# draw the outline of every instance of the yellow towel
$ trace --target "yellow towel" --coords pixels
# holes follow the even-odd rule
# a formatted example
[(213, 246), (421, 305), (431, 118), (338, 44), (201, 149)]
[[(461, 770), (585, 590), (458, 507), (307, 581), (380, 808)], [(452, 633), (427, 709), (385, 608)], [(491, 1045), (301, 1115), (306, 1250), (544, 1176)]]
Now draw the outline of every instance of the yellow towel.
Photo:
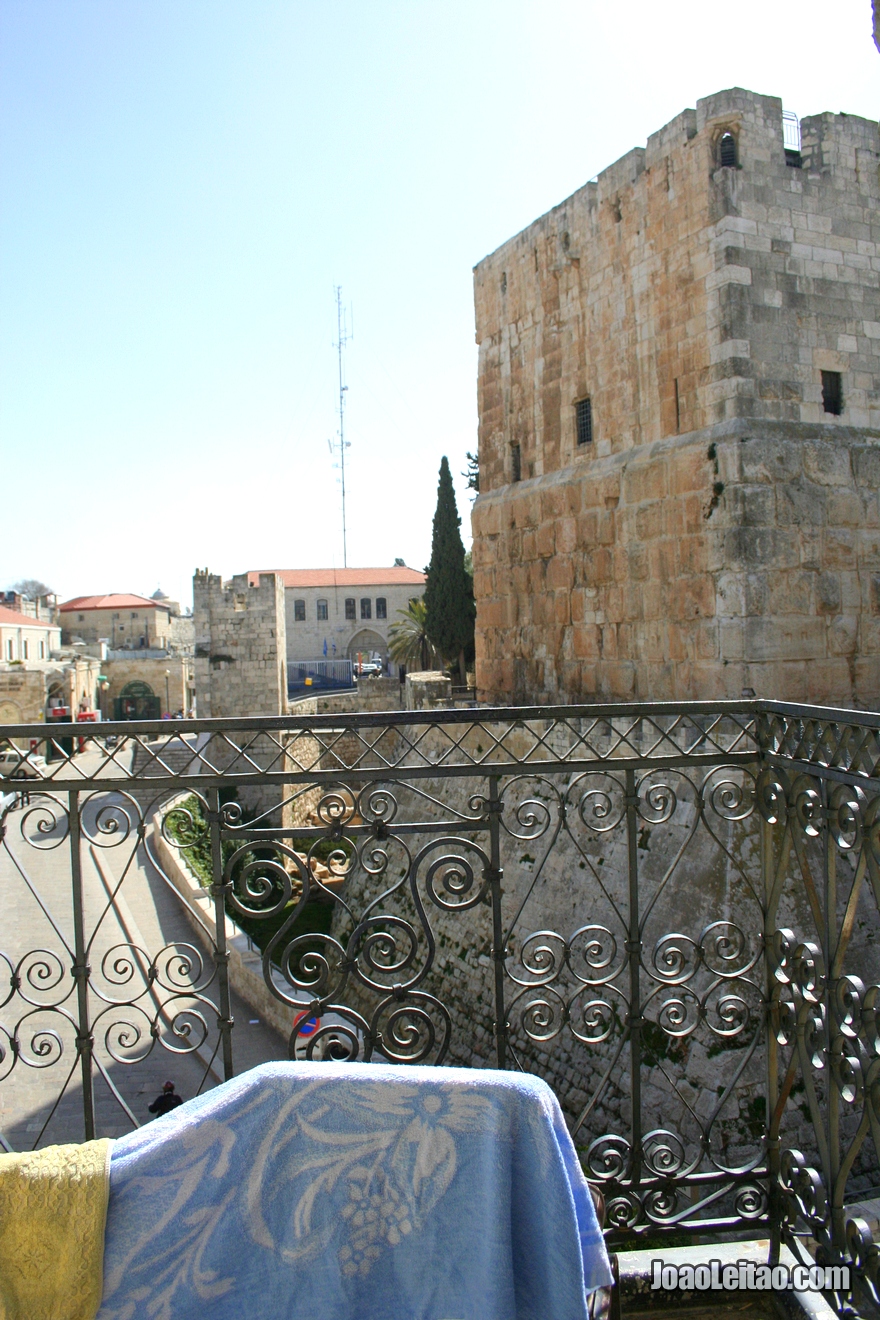
[(51, 1146), (29, 1153), (0, 1155), (0, 1320), (94, 1320), (102, 1297), (104, 1236), (109, 1187), (110, 1139), (101, 1139), (81, 1144)]

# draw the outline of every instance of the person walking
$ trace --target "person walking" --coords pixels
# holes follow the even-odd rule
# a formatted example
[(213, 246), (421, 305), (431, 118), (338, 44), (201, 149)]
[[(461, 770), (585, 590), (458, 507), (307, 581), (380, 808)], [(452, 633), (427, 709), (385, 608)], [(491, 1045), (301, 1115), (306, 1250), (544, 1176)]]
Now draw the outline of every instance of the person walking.
[(173, 1081), (166, 1081), (160, 1094), (148, 1107), (150, 1113), (160, 1117), (182, 1104), (183, 1100), (175, 1091), (175, 1087)]

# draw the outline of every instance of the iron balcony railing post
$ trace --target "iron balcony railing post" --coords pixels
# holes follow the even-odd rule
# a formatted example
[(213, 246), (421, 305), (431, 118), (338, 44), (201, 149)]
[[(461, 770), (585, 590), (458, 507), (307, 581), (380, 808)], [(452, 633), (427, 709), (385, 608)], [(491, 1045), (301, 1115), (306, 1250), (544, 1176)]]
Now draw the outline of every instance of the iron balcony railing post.
[[(765, 1124), (767, 1148), (769, 1229), (770, 1235), (768, 1261), (772, 1266), (779, 1262), (781, 1249), (782, 1195), (779, 1183), (781, 1142), (777, 1125), (773, 1125), (776, 1135), (771, 1135), (771, 1125), (779, 1097), (779, 1051), (772, 1020), (772, 994), (775, 982), (770, 953), (772, 934), (776, 926), (776, 907), (771, 908), (776, 868), (773, 826), (759, 813), (760, 860), (762, 883), (763, 953), (765, 1008)], [(766, 718), (759, 712), (755, 719), (755, 737), (759, 747), (758, 774), (768, 767), (769, 734)]]
[(833, 1248), (842, 1254), (846, 1252), (844, 1187), (838, 1185), (841, 1160), (840, 1131), (840, 1090), (834, 1083), (832, 1049), (837, 1030), (834, 1018), (834, 987), (839, 973), (838, 962), (837, 883), (836, 853), (834, 833), (830, 827), (829, 784), (823, 780), (819, 782), (822, 804), (822, 814), (824, 877), (823, 907), (824, 927), (823, 955), (825, 972), (824, 1000), (827, 1113), (827, 1132), (829, 1161), (830, 1225)]
[(632, 1159), (631, 1180), (634, 1187), (638, 1189), (641, 1179), (642, 1153), (641, 1077), (641, 1032), (642, 1022), (640, 977), (642, 944), (640, 925), (638, 852), (638, 798), (634, 769), (627, 769), (625, 773), (626, 794), (625, 799), (628, 853), (628, 930), (626, 947), (629, 964), (630, 1002), (628, 1021), (630, 1045), (632, 1126)]
[(492, 954), (494, 969), (495, 1018), (494, 1022), (496, 1065), (499, 1069), (505, 1069), (507, 1062), (507, 1046), (508, 1024), (506, 1020), (505, 993), (504, 981), (506, 952), (502, 916), (502, 883), (503, 873), (500, 863), (500, 819), (503, 808), (499, 795), (500, 779), (496, 776), (489, 776), (489, 799), (488, 803), (490, 844), (490, 897), (492, 906), (493, 938)]
[(91, 1027), (88, 983), (91, 969), (87, 961), (83, 885), (81, 858), (81, 823), (79, 793), (74, 790), (68, 796), (70, 856), (71, 860), (72, 908), (74, 931), (74, 962), (71, 970), (77, 989), (77, 1024), (76, 1045), (80, 1062), (83, 1098), (84, 1140), (93, 1140), (96, 1135), (94, 1091), (92, 1061), (94, 1040)]
[(231, 1011), (228, 970), (230, 956), (226, 940), (226, 926), (224, 868), (222, 849), (221, 826), (220, 789), (216, 787), (209, 790), (209, 821), (211, 845), (212, 881), (210, 892), (214, 903), (215, 933), (213, 956), (217, 969), (219, 1009), (218, 1018), (218, 1028), (220, 1032), (224, 1080), (230, 1080), (234, 1075), (232, 1032), (234, 1021)]

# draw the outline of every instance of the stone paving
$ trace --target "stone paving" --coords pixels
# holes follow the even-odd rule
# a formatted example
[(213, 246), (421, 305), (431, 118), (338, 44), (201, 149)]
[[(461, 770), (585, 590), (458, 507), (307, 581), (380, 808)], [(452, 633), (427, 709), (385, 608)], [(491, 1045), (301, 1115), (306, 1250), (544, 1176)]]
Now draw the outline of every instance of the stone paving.
[[(97, 1135), (118, 1137), (134, 1127), (113, 1087), (140, 1124), (150, 1119), (147, 1107), (168, 1078), (186, 1099), (223, 1080), (216, 1019), (217, 983), (204, 989), (210, 1005), (198, 1004), (187, 993), (175, 998), (175, 954), (202, 958), (201, 986), (214, 970), (205, 948), (197, 949), (178, 897), (151, 865), (143, 846), (126, 829), (121, 796), (105, 791), (83, 804), (84, 836), (81, 846), (86, 934), (90, 939), (90, 1007), (96, 1054), (110, 1082), (95, 1067), (94, 1083)], [(71, 975), (73, 929), (70, 842), (61, 823), (39, 834), (38, 821), (50, 824), (48, 810), (63, 819), (57, 798), (34, 797), (7, 816), (7, 837), (0, 851), (0, 951), (15, 967), (28, 954), (21, 968), (22, 988), (30, 1003), (17, 994), (0, 1010), (0, 1026), (11, 1034), (18, 1023), (21, 1054), (10, 1069), (11, 1053), (0, 1064), (0, 1135), (11, 1150), (84, 1139), (80, 1068), (75, 1049), (76, 990)], [(232, 998), (234, 1070), (237, 1074), (261, 1062), (287, 1058), (286, 1042), (234, 994)], [(196, 1052), (182, 1052), (195, 1037), (180, 1037), (171, 1030), (172, 1011), (162, 1014), (158, 1039), (150, 1043), (150, 1023), (161, 1003), (204, 1010), (206, 1040)], [(98, 828), (98, 811), (116, 805), (117, 830), (107, 835)], [(147, 964), (162, 949), (162, 973), (151, 987), (145, 973)], [(0, 961), (0, 1006), (7, 995), (9, 969)], [(202, 1035), (197, 1019), (187, 1016), (192, 1031)], [(146, 951), (147, 959), (133, 955), (132, 946)], [(102, 1001), (101, 997), (122, 1002), (118, 1009)], [(108, 897), (119, 885), (115, 902), (111, 908)], [(65, 995), (62, 1005), (51, 1010), (39, 1005), (56, 1004)]]

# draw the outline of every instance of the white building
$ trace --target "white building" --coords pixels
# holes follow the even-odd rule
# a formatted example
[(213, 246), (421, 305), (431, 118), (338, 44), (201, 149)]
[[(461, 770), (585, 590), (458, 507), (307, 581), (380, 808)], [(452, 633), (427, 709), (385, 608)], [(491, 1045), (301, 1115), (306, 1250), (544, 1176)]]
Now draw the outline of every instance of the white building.
[(0, 660), (7, 662), (48, 661), (52, 651), (59, 651), (61, 644), (61, 628), (46, 620), (40, 620), (0, 605)]
[(248, 571), (249, 583), (257, 585), (260, 572), (275, 572), (284, 582), (288, 663), (325, 659), (356, 659), (359, 652), (366, 655), (376, 652), (387, 660), (389, 627), (399, 619), (398, 611), (406, 608), (411, 599), (424, 595), (425, 574), (401, 564), (390, 568), (308, 569), (293, 570), (267, 569)]

